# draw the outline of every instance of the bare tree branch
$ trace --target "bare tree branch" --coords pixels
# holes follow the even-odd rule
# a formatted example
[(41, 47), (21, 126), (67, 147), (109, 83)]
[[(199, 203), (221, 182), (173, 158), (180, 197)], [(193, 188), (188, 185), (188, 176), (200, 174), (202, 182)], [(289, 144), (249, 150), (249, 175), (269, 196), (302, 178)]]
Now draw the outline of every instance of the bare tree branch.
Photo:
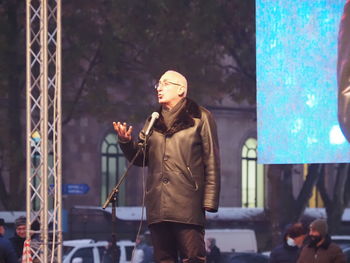
[(336, 233), (340, 228), (341, 224), (341, 220), (344, 210), (348, 203), (350, 196), (349, 192), (347, 187), (350, 187), (349, 168), (349, 164), (339, 164), (337, 166), (336, 173), (332, 176), (335, 176), (335, 182), (333, 186), (333, 196), (331, 200), (328, 194), (324, 181), (324, 175), (319, 179), (321, 179), (317, 185), (321, 195), (322, 199), (324, 202), (327, 215), (327, 219), (330, 233)]
[(350, 190), (349, 192), (350, 186), (350, 167), (348, 164), (347, 171), (347, 179), (345, 185), (345, 187), (344, 188), (348, 190), (344, 192), (344, 203), (346, 207), (349, 203), (350, 199)]
[(321, 174), (317, 183), (317, 188), (319, 191), (322, 199), (326, 207), (331, 205), (331, 200), (328, 194), (327, 190), (325, 186), (325, 170), (323, 166)]
[(338, 203), (342, 206), (344, 205), (344, 198), (345, 186), (344, 188), (347, 178), (348, 172), (348, 168), (349, 164), (343, 163), (339, 165), (338, 174), (337, 172), (336, 182), (334, 187), (333, 196), (333, 202), (337, 202)]
[(310, 164), (308, 168), (308, 173), (305, 181), (296, 201), (295, 212), (295, 216), (294, 220), (296, 221), (299, 220), (302, 213), (305, 209), (307, 205), (307, 203), (310, 198), (312, 194), (312, 190), (316, 184), (319, 178), (322, 171), (323, 164)]
[(99, 44), (97, 48), (96, 49), (93, 59), (92, 59), (86, 72), (85, 71), (85, 76), (82, 81), (78, 90), (74, 97), (73, 102), (71, 108), (68, 113), (66, 118), (63, 120), (62, 125), (64, 125), (68, 123), (72, 118), (75, 110), (80, 99), (84, 90), (88, 76), (89, 76), (93, 69), (96, 64), (98, 57), (101, 45), (101, 42), (99, 42)]

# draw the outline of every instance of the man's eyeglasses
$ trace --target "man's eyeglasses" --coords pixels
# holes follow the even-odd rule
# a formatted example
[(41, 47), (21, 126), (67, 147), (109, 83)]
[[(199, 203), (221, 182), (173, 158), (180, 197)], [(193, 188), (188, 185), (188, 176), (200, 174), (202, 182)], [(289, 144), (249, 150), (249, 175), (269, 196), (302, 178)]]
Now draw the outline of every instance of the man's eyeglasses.
[(154, 88), (157, 90), (159, 87), (163, 86), (161, 87), (166, 87), (170, 85), (183, 86), (180, 84), (169, 81), (164, 81), (162, 82), (160, 81), (154, 85)]

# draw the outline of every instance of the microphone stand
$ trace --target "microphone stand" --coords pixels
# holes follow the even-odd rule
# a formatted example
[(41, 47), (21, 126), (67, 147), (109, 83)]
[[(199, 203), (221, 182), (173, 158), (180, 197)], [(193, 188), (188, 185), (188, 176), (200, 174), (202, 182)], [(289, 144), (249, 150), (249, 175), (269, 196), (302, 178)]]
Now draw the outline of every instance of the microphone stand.
[(112, 190), (109, 194), (102, 208), (105, 209), (111, 202), (112, 206), (112, 236), (112, 263), (118, 263), (120, 262), (116, 262), (116, 251), (117, 247), (116, 242), (116, 211), (117, 193), (118, 195), (120, 185), (121, 185), (128, 174), (128, 172), (138, 156), (146, 147), (146, 145), (147, 137), (146, 137), (144, 142), (138, 144), (138, 149), (132, 160), (129, 163), (123, 175), (119, 180)]

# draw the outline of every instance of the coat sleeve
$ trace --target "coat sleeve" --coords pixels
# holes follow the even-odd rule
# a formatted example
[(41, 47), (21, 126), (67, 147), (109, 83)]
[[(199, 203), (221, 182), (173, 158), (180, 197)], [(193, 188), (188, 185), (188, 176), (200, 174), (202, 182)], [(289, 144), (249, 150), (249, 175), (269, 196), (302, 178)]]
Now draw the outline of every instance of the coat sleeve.
[[(132, 160), (137, 153), (140, 148), (140, 144), (144, 142), (145, 139), (144, 132), (149, 122), (147, 119), (146, 123), (143, 128), (139, 133), (138, 139), (137, 143), (136, 141), (132, 140), (128, 142), (124, 142), (119, 140), (119, 144), (122, 151), (123, 151), (124, 155), (129, 162)], [(148, 164), (148, 148), (146, 147), (147, 148), (140, 151), (134, 162), (134, 165), (139, 166), (147, 166)]]
[(275, 254), (275, 250), (272, 250), (269, 257), (269, 263), (277, 263)]
[(332, 262), (337, 263), (345, 263), (347, 262), (346, 257), (342, 250), (337, 246), (334, 249), (334, 257)]
[(18, 262), (16, 253), (10, 241), (3, 239), (3, 241), (1, 245), (0, 243), (0, 249), (2, 244), (3, 251), (3, 257), (5, 261), (4, 262), (12, 263), (16, 263)]
[(203, 208), (210, 212), (217, 212), (219, 204), (220, 186), (220, 162), (219, 145), (218, 141), (216, 124), (210, 112), (203, 109), (202, 114), (202, 119), (203, 123), (201, 129), (201, 134), (203, 149), (203, 154), (204, 170), (205, 174)]
[[(137, 153), (140, 147), (137, 142), (136, 142), (132, 140), (129, 142), (123, 142), (119, 141), (119, 143), (120, 147), (124, 154), (124, 155), (129, 162), (131, 162), (134, 157)], [(143, 150), (141, 150), (136, 158), (134, 162), (134, 165), (139, 166), (147, 166), (147, 154), (145, 155)]]
[(305, 245), (301, 250), (301, 251), (298, 258), (297, 263), (304, 263), (305, 261), (304, 259), (306, 252), (307, 247)]

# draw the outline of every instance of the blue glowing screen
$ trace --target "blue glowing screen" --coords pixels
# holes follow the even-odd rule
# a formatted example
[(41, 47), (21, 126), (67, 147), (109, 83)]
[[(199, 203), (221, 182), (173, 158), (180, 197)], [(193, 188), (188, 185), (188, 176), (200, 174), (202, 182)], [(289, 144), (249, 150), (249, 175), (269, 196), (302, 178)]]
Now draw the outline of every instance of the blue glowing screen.
[(256, 27), (257, 71), (258, 145), (258, 159), (260, 163), (309, 163), (350, 162), (350, 144), (342, 134), (337, 117), (337, 98), (338, 94), (337, 77), (337, 41), (340, 21), (346, 0), (256, 0)]

